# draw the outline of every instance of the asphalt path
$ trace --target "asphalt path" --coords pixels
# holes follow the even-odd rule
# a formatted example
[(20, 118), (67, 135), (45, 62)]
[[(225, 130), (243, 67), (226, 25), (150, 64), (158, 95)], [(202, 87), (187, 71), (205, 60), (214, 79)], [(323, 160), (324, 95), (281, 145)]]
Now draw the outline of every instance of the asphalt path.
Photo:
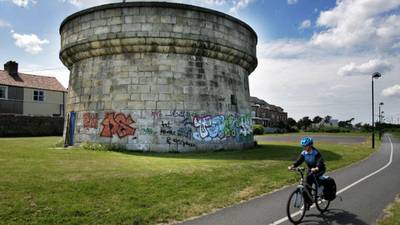
[(305, 136), (309, 136), (313, 138), (315, 143), (318, 145), (319, 142), (333, 143), (338, 144), (355, 144), (362, 143), (366, 141), (367, 141), (368, 137), (364, 136), (340, 135), (329, 135), (309, 134), (305, 135), (297, 134), (286, 134), (284, 135), (271, 135), (255, 136), (255, 139), (259, 142), (266, 142), (270, 141), (275, 142), (299, 142), (301, 138)]
[[(383, 137), (380, 150), (367, 159), (348, 167), (329, 174), (327, 174), (335, 178), (338, 190), (338, 196), (331, 204), (328, 211), (321, 215), (314, 206), (309, 212), (308, 210), (301, 224), (319, 225), (341, 225), (345, 224), (364, 225), (374, 224), (378, 218), (382, 216), (384, 208), (394, 200), (396, 194), (400, 192), (400, 178), (399, 174), (400, 168), (400, 141), (389, 135)], [(290, 193), (295, 189), (295, 185), (280, 190), (271, 194), (265, 195), (246, 202), (242, 203), (223, 209), (211, 214), (183, 222), (178, 224), (185, 225), (265, 225), (272, 224), (276, 225), (280, 224), (284, 225), (291, 224), (287, 219), (286, 214), (286, 203)]]

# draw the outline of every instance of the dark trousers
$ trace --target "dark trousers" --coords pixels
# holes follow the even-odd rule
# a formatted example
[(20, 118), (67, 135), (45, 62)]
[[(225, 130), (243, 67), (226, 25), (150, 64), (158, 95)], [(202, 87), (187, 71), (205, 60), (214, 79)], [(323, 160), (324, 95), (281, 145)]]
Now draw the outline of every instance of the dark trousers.
[[(317, 182), (319, 182), (319, 177), (323, 175), (326, 172), (324, 171), (320, 171), (314, 174), (309, 171), (306, 178), (306, 182), (310, 187), (307, 187), (306, 187), (311, 196), (312, 195), (311, 188), (310, 188), (315, 182), (317, 178)], [(306, 202), (310, 204), (312, 204), (312, 199), (308, 199), (310, 198), (306, 195), (305, 198)]]

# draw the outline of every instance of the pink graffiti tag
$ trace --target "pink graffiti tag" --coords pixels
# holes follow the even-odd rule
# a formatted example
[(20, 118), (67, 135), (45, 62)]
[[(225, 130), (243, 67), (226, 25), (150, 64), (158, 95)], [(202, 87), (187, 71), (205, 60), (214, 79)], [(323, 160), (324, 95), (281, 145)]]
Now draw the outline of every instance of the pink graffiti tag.
[(111, 137), (116, 134), (118, 137), (122, 138), (130, 135), (134, 135), (136, 130), (136, 128), (131, 127), (130, 124), (135, 123), (135, 119), (134, 121), (129, 114), (127, 117), (122, 113), (106, 113), (106, 115), (102, 123), (101, 124), (103, 127), (102, 131), (100, 135), (100, 136), (107, 137)]
[(91, 113), (87, 112), (83, 114), (83, 124), (84, 128), (97, 128), (98, 118), (98, 117), (97, 113)]
[(161, 112), (159, 111), (154, 111), (151, 113), (153, 117), (153, 119), (160, 119), (161, 115)]

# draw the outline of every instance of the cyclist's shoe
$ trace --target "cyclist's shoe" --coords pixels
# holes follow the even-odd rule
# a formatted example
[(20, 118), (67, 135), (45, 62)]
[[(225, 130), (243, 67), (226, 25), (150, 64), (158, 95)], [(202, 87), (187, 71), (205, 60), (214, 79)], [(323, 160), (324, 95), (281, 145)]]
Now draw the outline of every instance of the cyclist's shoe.
[(315, 203), (311, 202), (306, 202), (305, 205), (306, 210), (310, 210), (311, 206)]

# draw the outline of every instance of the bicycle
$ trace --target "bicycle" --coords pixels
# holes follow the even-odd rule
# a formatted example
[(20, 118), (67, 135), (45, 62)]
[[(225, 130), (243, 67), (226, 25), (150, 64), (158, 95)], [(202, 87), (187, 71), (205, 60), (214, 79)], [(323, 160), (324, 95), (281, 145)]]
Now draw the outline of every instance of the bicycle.
[[(299, 173), (301, 177), (299, 185), (296, 188), (290, 195), (288, 200), (286, 209), (288, 218), (292, 223), (297, 224), (301, 222), (305, 215), (307, 209), (305, 202), (305, 195), (312, 200), (311, 206), (314, 202), (317, 209), (323, 214), (328, 208), (330, 204), (330, 201), (324, 199), (323, 192), (323, 186), (318, 185), (318, 179), (314, 176), (315, 182), (311, 188), (305, 181), (304, 176), (305, 168), (300, 167), (290, 170)], [(308, 190), (311, 190), (311, 194)]]

